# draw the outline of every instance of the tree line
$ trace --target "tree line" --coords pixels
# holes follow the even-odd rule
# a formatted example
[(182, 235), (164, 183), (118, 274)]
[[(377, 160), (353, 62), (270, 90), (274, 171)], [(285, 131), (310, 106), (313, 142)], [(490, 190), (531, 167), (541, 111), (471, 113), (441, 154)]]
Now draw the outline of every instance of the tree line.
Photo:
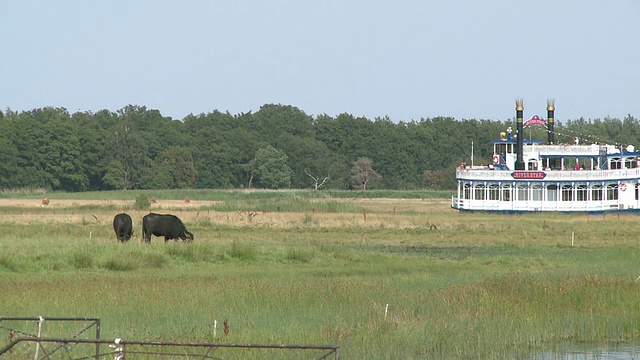
[[(372, 120), (343, 113), (334, 117), (324, 114), (312, 116), (291, 105), (265, 104), (256, 112), (233, 114), (218, 111), (188, 116), (181, 120), (175, 120), (145, 106), (129, 105), (117, 111), (80, 112), (70, 113), (64, 108), (48, 107), (19, 112), (8, 110), (0, 114), (0, 187), (4, 189), (37, 188), (74, 192), (120, 189), (240, 188), (385, 189), (453, 189), (455, 185), (455, 168), (462, 160), (470, 164), (472, 150), (475, 164), (489, 163), (492, 155), (491, 141), (509, 126), (515, 128), (513, 120), (458, 120), (448, 117), (437, 117), (397, 123), (386, 117)], [(640, 145), (640, 123), (630, 115), (624, 119), (571, 120), (556, 124), (556, 141), (572, 142), (575, 137), (590, 141)], [(525, 129), (525, 137), (546, 139), (546, 129)]]

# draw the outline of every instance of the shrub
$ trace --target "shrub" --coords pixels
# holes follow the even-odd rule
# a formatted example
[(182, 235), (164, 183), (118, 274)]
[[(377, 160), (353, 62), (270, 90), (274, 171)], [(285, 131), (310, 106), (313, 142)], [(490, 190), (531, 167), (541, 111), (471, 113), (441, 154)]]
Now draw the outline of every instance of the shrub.
[(142, 194), (138, 196), (137, 195), (134, 207), (135, 210), (146, 210), (150, 208), (151, 204), (150, 200), (149, 199), (146, 195)]

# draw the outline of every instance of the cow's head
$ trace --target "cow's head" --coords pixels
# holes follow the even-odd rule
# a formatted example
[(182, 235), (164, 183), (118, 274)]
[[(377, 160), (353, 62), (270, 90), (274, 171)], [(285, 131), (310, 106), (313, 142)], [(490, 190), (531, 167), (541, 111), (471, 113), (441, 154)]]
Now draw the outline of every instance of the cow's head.
[(188, 242), (190, 242), (194, 240), (194, 235), (190, 232), (185, 230), (185, 238), (184, 240)]
[(132, 230), (130, 233), (125, 235), (125, 237), (124, 241), (126, 241), (130, 240), (133, 235), (134, 231)]

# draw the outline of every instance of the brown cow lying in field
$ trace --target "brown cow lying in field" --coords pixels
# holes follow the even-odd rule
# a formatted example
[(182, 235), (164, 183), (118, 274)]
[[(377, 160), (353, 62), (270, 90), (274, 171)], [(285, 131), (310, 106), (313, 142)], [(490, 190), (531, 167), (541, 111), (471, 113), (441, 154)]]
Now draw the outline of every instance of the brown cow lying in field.
[(48, 198), (44, 198), (43, 200), (42, 198), (41, 205), (41, 206), (45, 206), (49, 205), (49, 200)]

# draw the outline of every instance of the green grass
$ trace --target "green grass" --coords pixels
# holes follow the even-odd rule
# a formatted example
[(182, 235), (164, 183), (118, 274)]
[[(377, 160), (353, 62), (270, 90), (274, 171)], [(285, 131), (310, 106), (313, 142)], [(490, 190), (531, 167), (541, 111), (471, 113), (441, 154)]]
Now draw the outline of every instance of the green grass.
[[(53, 214), (47, 217), (35, 215), (19, 222), (6, 218), (0, 220), (0, 316), (81, 316), (101, 318), (103, 338), (204, 342), (303, 344), (334, 344), (340, 346), (341, 358), (365, 359), (487, 359), (526, 358), (551, 350), (561, 353), (568, 347), (608, 346), (637, 343), (640, 332), (640, 291), (637, 237), (640, 227), (636, 216), (544, 214), (509, 216), (490, 214), (460, 214), (442, 206), (435, 210), (427, 203), (419, 212), (393, 212), (394, 203), (355, 202), (352, 209), (342, 213), (318, 207), (313, 214), (306, 206), (321, 199), (280, 198), (280, 192), (266, 192), (291, 215), (279, 222), (238, 221), (221, 223), (215, 218), (194, 217), (187, 225), (197, 237), (192, 244), (153, 238), (151, 244), (141, 244), (138, 235), (124, 245), (117, 242), (108, 219), (116, 212), (108, 207), (90, 207), (100, 221), (53, 221)], [(269, 203), (267, 199), (246, 199), (246, 203), (232, 198), (237, 207)], [(365, 222), (359, 211), (368, 206), (375, 209)], [(341, 223), (323, 216), (339, 214), (351, 220)], [(222, 334), (222, 321), (229, 320), (229, 335)], [(299, 358), (301, 354), (281, 352), (283, 358)], [(88, 208), (67, 208), (63, 212), (84, 211)], [(242, 351), (227, 356), (242, 359)], [(219, 325), (214, 337), (214, 320)]]
[(370, 190), (362, 191), (340, 190), (221, 190), (199, 189), (163, 190), (124, 190), (76, 193), (56, 192), (48, 192), (44, 190), (17, 189), (16, 190), (0, 192), (0, 198), (13, 198), (40, 199), (46, 197), (53, 199), (104, 199), (119, 200), (123, 199), (134, 200), (140, 196), (144, 196), (157, 199), (169, 199), (180, 200), (187, 196), (192, 200), (256, 200), (267, 199), (271, 200), (284, 199), (295, 197), (311, 199), (352, 198), (356, 199), (375, 198), (427, 199), (449, 199), (453, 191), (419, 190)]

